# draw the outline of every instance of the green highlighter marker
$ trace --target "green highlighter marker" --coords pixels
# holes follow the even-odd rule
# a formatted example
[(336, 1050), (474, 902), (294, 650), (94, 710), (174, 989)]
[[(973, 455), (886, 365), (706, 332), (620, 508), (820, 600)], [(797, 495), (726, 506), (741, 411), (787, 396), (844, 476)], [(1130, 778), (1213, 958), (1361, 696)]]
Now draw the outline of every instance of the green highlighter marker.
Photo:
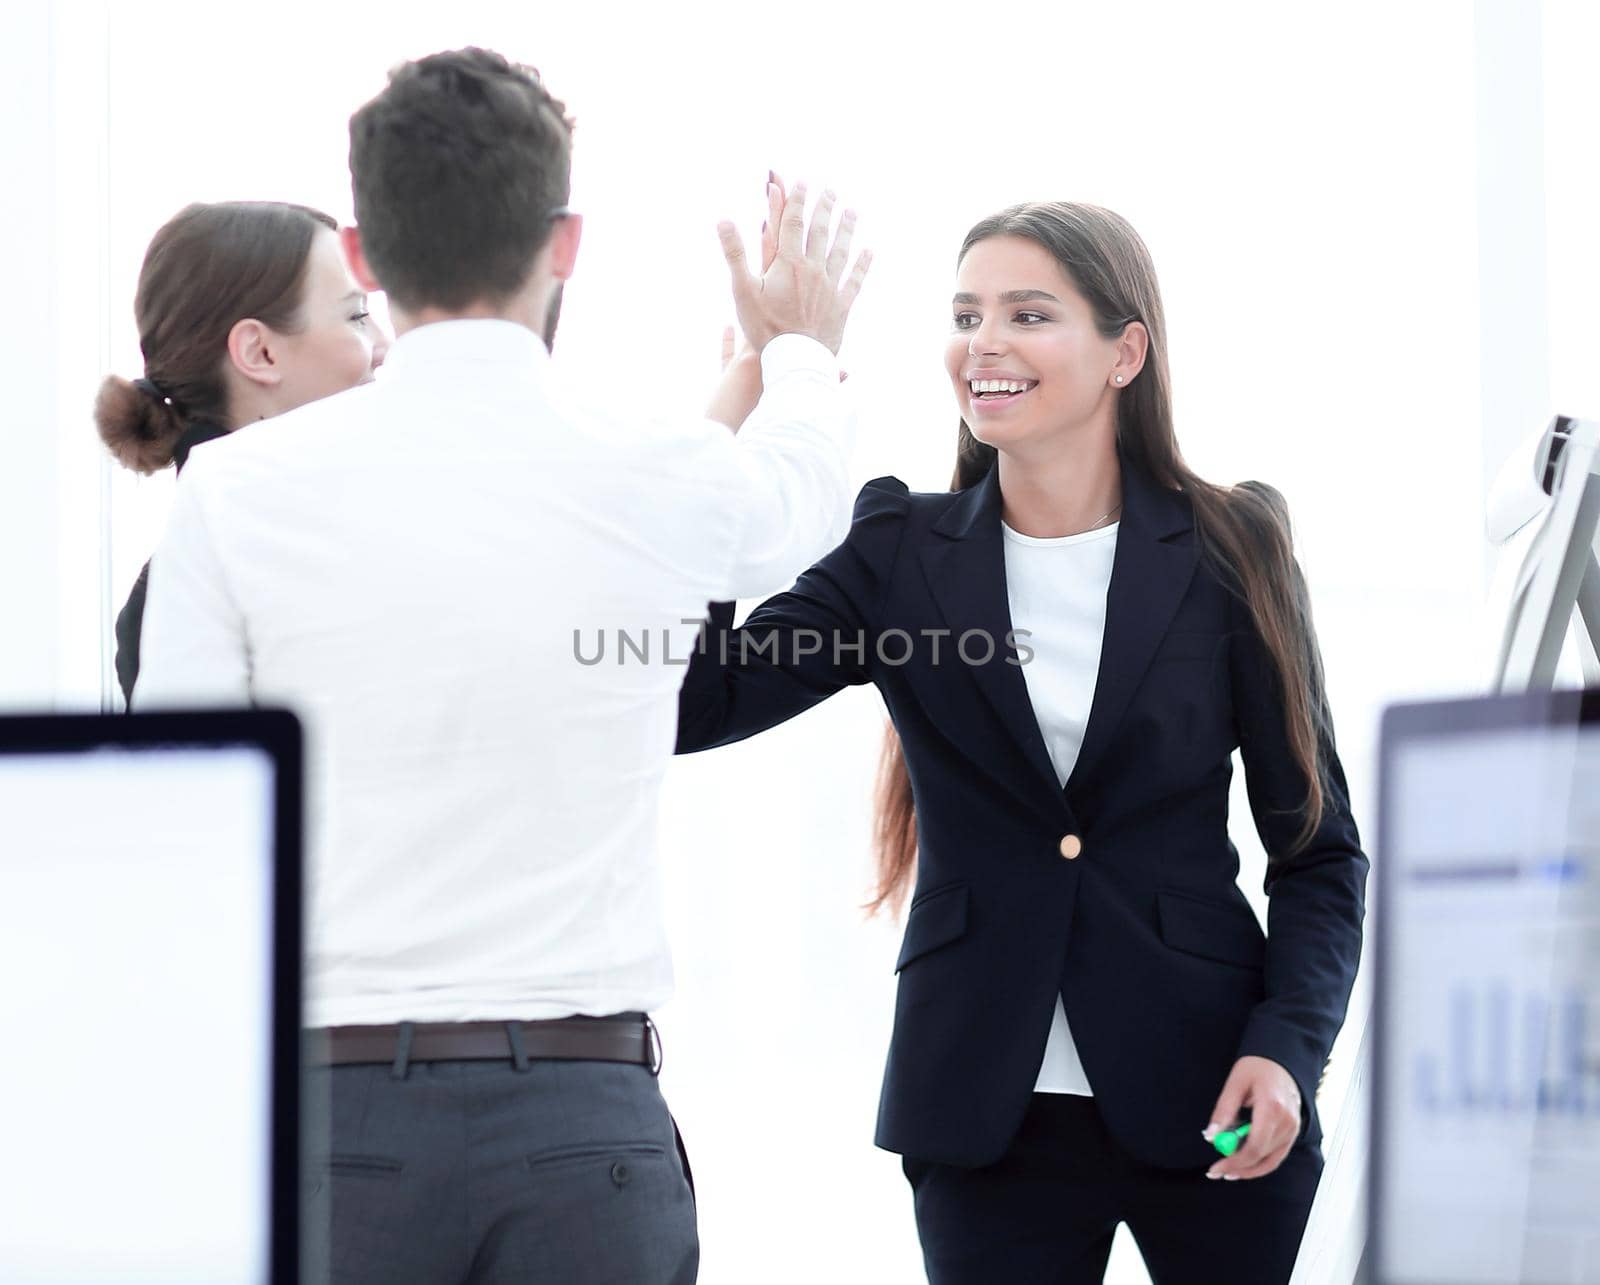
[(1212, 1140), (1214, 1148), (1224, 1157), (1232, 1156), (1238, 1148), (1243, 1140), (1249, 1133), (1251, 1127), (1249, 1123), (1243, 1123), (1233, 1129), (1220, 1132)]

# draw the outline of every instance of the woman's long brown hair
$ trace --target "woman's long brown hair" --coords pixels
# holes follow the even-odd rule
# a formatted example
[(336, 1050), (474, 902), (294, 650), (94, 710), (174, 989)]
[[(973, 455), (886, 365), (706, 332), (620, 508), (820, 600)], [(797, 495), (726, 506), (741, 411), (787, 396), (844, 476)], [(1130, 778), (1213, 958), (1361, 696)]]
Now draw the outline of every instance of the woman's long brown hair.
[[(1109, 210), (1072, 202), (1017, 205), (981, 221), (965, 237), (958, 261), (980, 240), (1001, 235), (1024, 237), (1047, 249), (1089, 304), (1102, 337), (1117, 338), (1131, 322), (1141, 322), (1150, 336), (1146, 359), (1134, 382), (1118, 394), (1116, 435), (1124, 457), (1164, 488), (1183, 491), (1192, 500), (1196, 532), (1203, 554), (1225, 585), (1245, 603), (1275, 668), (1292, 756), (1308, 785), (1296, 848), (1305, 846), (1321, 822), (1325, 798), (1325, 762), (1320, 746), (1329, 733), (1321, 667), (1305, 583), (1294, 557), (1288, 511), (1279, 492), (1257, 481), (1222, 487), (1198, 477), (1182, 460), (1174, 433), (1164, 314), (1151, 255), (1127, 221)], [(916, 818), (910, 778), (896, 731), (887, 727), (878, 774), (874, 840), (877, 862), (876, 890), (867, 912), (900, 908), (913, 882), (916, 864)], [(995, 466), (996, 450), (976, 440), (964, 420), (960, 422), (953, 492), (975, 485)]]

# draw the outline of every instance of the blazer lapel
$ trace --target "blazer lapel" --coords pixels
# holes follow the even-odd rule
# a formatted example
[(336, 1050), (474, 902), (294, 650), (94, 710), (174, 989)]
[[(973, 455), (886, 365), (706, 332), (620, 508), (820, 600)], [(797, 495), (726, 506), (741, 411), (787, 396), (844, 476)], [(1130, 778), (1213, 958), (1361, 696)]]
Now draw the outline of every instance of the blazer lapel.
[(1090, 773), (1107, 748), (1192, 579), (1199, 557), (1189, 502), (1179, 493), (1161, 488), (1123, 454), (1122, 479), (1123, 504), (1108, 594), (1100, 663), (1084, 739), (1067, 787), (1069, 792)]
[[(922, 548), (921, 557), (929, 588), (951, 634), (941, 655), (953, 677), (957, 671), (970, 675), (1035, 774), (1059, 798), (1061, 788), (1032, 707), (1021, 666), (1007, 661), (1015, 655), (1006, 645), (1006, 635), (1012, 628), (1005, 574), (997, 470), (993, 469), (982, 481), (959, 495), (933, 527), (934, 540)], [(969, 665), (957, 658), (954, 646), (963, 632), (974, 629), (988, 630), (994, 641), (994, 654), (987, 664)]]

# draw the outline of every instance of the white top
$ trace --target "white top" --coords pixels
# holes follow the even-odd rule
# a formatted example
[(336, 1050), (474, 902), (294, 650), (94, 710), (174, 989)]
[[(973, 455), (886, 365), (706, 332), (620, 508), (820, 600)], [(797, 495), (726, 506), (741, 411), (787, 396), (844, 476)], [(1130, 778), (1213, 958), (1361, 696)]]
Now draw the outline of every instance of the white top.
[[(1002, 521), (1006, 580), (1013, 629), (1030, 631), (1026, 641), (1035, 654), (1022, 669), (1034, 713), (1060, 783), (1064, 787), (1079, 755), (1097, 680), (1105, 622), (1107, 592), (1110, 583), (1119, 523), (1060, 538), (1036, 538), (1017, 533)], [(1059, 996), (1035, 1091), (1092, 1095), (1069, 1028), (1063, 1005)]]
[(590, 409), (624, 388), (569, 388), (533, 332), (503, 320), (461, 320), (420, 326), (397, 340), (377, 380), (197, 448), (184, 469), (166, 534), (152, 561), (134, 706), (285, 704), (307, 723), (309, 890), (307, 1020), (310, 1025), (537, 1018), (656, 1009), (671, 993), (671, 969), (658, 888), (657, 793), (675, 742), (678, 690), (708, 602), (775, 592), (841, 539), (849, 524), (848, 454), (855, 428), (832, 353), (808, 337), (780, 335), (761, 354), (766, 395), (740, 433), (695, 417), (654, 421)]

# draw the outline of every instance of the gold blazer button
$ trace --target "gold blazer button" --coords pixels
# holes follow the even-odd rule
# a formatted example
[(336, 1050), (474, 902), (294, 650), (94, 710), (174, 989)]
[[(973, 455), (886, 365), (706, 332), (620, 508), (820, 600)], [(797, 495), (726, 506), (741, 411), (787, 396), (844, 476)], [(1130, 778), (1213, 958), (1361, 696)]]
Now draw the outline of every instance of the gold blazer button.
[(1081, 854), (1083, 845), (1081, 840), (1076, 834), (1068, 834), (1060, 840), (1059, 849), (1061, 856), (1069, 860), (1075, 859)]

